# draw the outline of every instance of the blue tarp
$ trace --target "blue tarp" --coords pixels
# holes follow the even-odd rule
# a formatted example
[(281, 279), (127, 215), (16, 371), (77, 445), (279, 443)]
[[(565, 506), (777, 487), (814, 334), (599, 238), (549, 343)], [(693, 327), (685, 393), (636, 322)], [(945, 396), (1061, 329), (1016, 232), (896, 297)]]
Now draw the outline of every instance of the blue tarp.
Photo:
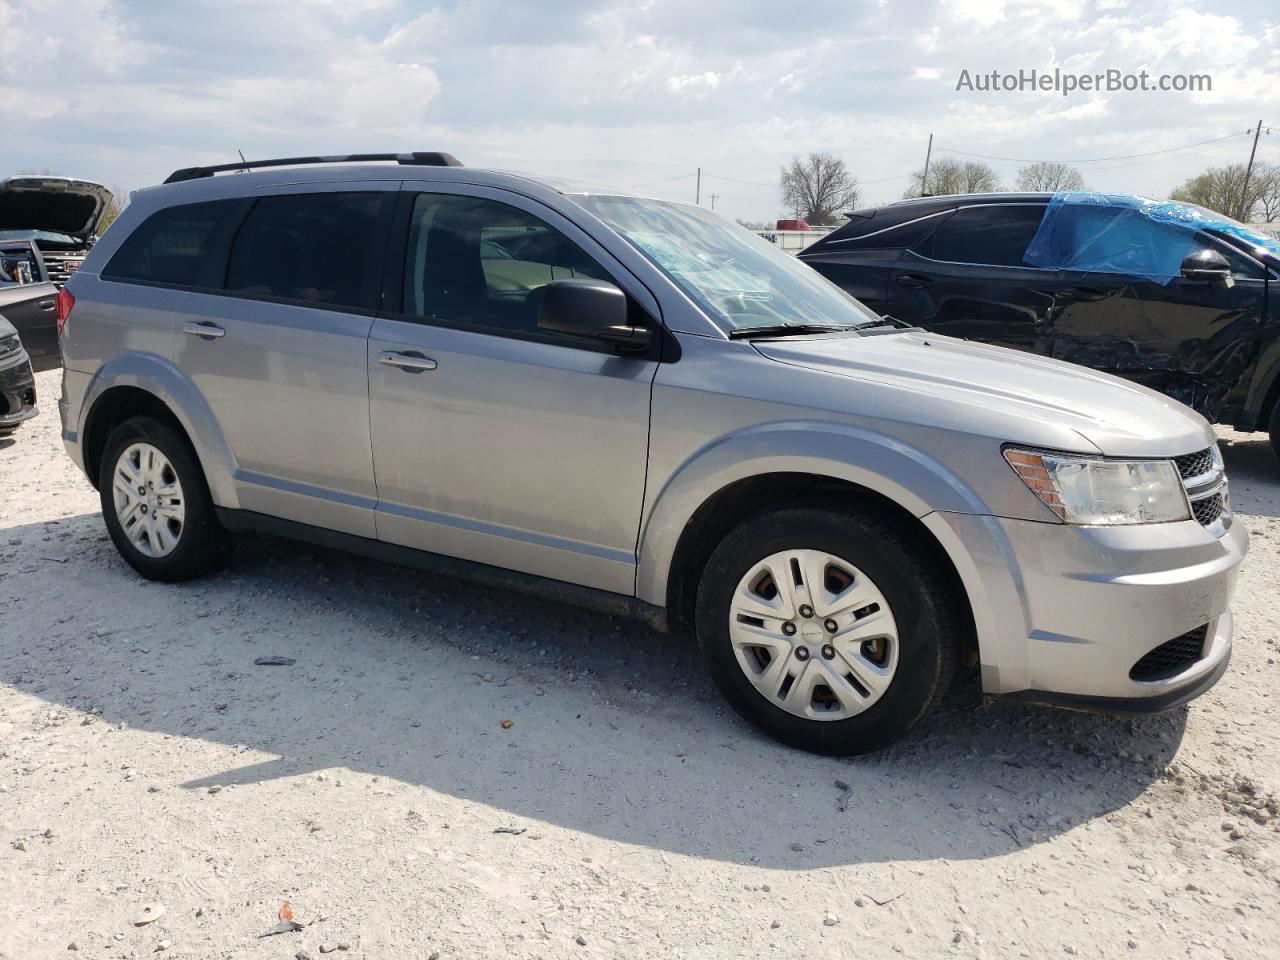
[(1236, 221), (1193, 204), (1170, 201), (1157, 201), (1130, 195), (1089, 192), (1058, 192), (1051, 198), (1042, 221), (1024, 255), (1024, 263), (1041, 268), (1129, 274), (1163, 284), (1180, 275), (1182, 260), (1205, 245), (1195, 234), (1203, 231), (1231, 237), (1280, 258), (1280, 243)]

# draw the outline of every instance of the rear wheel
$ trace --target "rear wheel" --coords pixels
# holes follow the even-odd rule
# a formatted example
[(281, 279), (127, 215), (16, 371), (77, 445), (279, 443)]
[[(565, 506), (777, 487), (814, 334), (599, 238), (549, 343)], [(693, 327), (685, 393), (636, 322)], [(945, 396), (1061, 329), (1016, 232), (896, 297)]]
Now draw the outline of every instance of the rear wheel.
[(789, 506), (747, 521), (728, 535), (709, 559), (698, 591), (697, 632), (715, 683), (729, 702), (745, 719), (787, 744), (819, 753), (849, 755), (876, 751), (908, 732), (942, 696), (953, 674), (958, 643), (955, 597), (920, 546), (889, 525), (857, 510)]
[(100, 464), (99, 489), (103, 513), (110, 536), (124, 559), (146, 578), (164, 581), (180, 581), (198, 577), (222, 567), (232, 547), (230, 537), (217, 521), (203, 474), (187, 442), (172, 427), (151, 417), (139, 416), (123, 422), (109, 435)]

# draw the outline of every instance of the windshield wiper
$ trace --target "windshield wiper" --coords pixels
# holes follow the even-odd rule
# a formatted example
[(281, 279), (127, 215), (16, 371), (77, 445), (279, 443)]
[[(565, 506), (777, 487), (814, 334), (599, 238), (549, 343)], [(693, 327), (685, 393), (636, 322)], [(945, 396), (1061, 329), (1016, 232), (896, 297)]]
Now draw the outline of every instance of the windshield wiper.
[(857, 324), (854, 328), (860, 330), (888, 326), (903, 329), (911, 329), (912, 325), (889, 315), (885, 315), (879, 318)]
[(774, 336), (785, 336), (832, 332), (850, 331), (856, 328), (850, 325), (809, 324), (795, 323), (782, 323), (778, 324), (738, 328), (729, 332), (730, 339), (739, 339)]

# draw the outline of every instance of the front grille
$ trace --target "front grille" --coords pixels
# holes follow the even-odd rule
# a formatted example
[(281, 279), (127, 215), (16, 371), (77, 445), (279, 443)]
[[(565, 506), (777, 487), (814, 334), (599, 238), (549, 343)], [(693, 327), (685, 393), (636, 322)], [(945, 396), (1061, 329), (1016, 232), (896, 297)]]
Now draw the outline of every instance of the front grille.
[(71, 275), (77, 270), (85, 257), (51, 257), (46, 254), (45, 258), (46, 270), (50, 281), (59, 286), (64, 285)]
[(1176, 675), (1191, 666), (1202, 658), (1208, 627), (1205, 625), (1159, 645), (1146, 654), (1134, 664), (1129, 673), (1130, 679), (1141, 682), (1159, 681)]
[(1208, 497), (1193, 501), (1191, 505), (1193, 514), (1196, 520), (1203, 525), (1208, 525), (1213, 523), (1221, 517), (1224, 511), (1224, 503), (1222, 493), (1217, 493)]
[(1200, 476), (1211, 471), (1213, 467), (1212, 447), (1199, 452), (1174, 458), (1174, 462), (1183, 480)]

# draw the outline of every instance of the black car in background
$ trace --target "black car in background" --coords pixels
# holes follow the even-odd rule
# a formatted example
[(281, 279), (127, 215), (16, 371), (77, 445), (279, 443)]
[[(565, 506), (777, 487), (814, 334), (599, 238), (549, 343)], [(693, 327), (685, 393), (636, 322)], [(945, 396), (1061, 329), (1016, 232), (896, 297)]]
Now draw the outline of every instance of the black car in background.
[[(1268, 250), (1242, 238), (1239, 225), (1191, 227), (1138, 217), (1110, 221), (1094, 233), (1080, 228), (1077, 243), (1089, 246), (1088, 256), (1075, 261), (1067, 249), (1059, 267), (1032, 266), (1026, 256), (1053, 199), (1053, 194), (1001, 193), (930, 197), (854, 211), (848, 223), (801, 252), (801, 259), (876, 311), (939, 333), (1015, 348), (1080, 364), (1135, 381), (1184, 402), (1210, 419), (1245, 431), (1268, 430), (1280, 454), (1280, 257), (1273, 242)], [(1145, 261), (1173, 256), (1173, 277), (1152, 277)], [(1087, 262), (1091, 269), (1070, 269), (1072, 262)]]
[(4, 318), (0, 316), (0, 440), (7, 438), (25, 421), (37, 415), (35, 382), (27, 353), (17, 332)]

